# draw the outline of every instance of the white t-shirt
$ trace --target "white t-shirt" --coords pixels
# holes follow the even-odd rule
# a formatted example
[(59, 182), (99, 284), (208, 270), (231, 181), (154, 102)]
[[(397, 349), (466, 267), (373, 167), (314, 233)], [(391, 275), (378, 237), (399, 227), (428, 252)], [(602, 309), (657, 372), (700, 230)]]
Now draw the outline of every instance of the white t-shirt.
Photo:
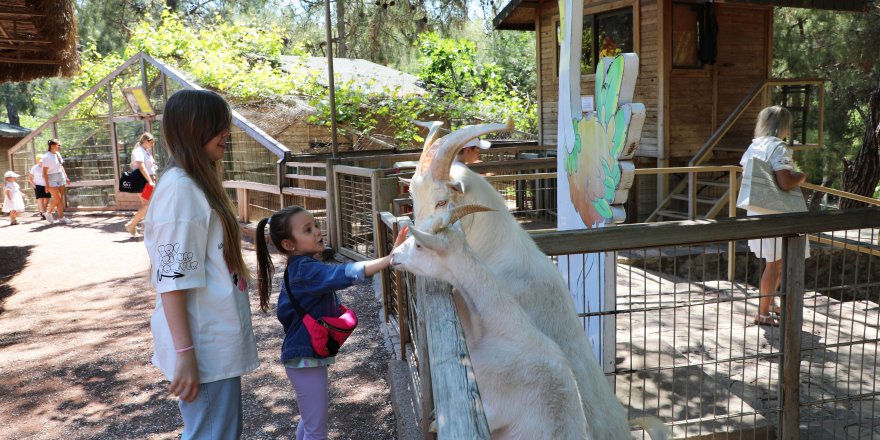
[(37, 163), (31, 168), (29, 172), (33, 177), (35, 185), (46, 186), (46, 183), (43, 174), (42, 163)]
[(61, 153), (53, 153), (47, 152), (44, 156), (42, 160), (42, 166), (48, 169), (48, 174), (53, 174), (62, 172), (62, 166), (64, 161), (60, 154)]
[[(782, 139), (771, 136), (766, 136), (754, 139), (753, 142), (747, 149), (741, 159), (740, 164), (744, 169), (750, 158), (756, 158), (769, 163), (773, 171), (787, 170), (794, 171), (793, 152)], [(747, 211), (747, 216), (758, 215), (758, 213), (751, 211)]]
[(130, 165), (132, 170), (137, 170), (137, 162), (143, 162), (150, 175), (156, 175), (158, 168), (153, 159), (153, 154), (138, 144), (131, 152), (131, 161)]
[(178, 290), (187, 290), (186, 296), (190, 330), (195, 348), (201, 384), (240, 376), (256, 369), (259, 364), (251, 320), (251, 312), (246, 282), (230, 271), (223, 257), (223, 234), (221, 222), (215, 211), (209, 206), (204, 193), (182, 169), (175, 167), (167, 171), (153, 194), (145, 222), (144, 240), (151, 262), (151, 282), (157, 292), (157, 300), (151, 323), (154, 345), (153, 363), (160, 368), (168, 380), (173, 380), (177, 355), (162, 304), (162, 293)]

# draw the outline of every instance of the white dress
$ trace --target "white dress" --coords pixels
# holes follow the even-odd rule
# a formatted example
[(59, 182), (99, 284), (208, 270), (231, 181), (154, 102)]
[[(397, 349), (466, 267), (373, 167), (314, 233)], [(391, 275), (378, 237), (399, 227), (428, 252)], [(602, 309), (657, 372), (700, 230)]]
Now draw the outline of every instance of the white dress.
[[(4, 195), (3, 213), (8, 213), (14, 210), (18, 212), (23, 212), (25, 209), (25, 205), (22, 193), (20, 189), (20, 185), (16, 182), (6, 182), (5, 186)], [(12, 198), (6, 197), (6, 190), (11, 190)]]
[[(753, 142), (746, 151), (741, 159), (740, 164), (744, 169), (749, 159), (754, 157), (769, 163), (773, 171), (787, 170), (794, 171), (793, 152), (782, 139), (771, 136), (765, 136), (753, 140)], [(773, 262), (782, 259), (782, 246), (783, 240), (779, 238), (766, 238), (762, 239), (753, 239), (748, 241), (749, 248), (757, 257), (765, 259), (769, 262)], [(810, 256), (809, 243), (805, 250), (805, 259)], [(747, 211), (748, 216), (761, 215), (755, 212)]]

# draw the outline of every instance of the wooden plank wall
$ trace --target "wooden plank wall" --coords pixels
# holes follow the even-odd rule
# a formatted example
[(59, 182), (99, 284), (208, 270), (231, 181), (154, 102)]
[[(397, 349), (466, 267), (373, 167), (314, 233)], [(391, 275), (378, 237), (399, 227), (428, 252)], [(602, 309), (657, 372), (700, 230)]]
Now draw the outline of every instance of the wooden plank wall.
[[(718, 55), (716, 64), (705, 66), (701, 69), (670, 68), (669, 106), (669, 139), (668, 154), (678, 162), (689, 160), (702, 146), (717, 128), (739, 104), (757, 82), (766, 77), (770, 56), (771, 8), (716, 4), (716, 15), (719, 29), (718, 38)], [(751, 141), (755, 118), (764, 104), (760, 96), (746, 111), (718, 146), (745, 149)]]
[[(327, 127), (309, 124), (304, 121), (298, 121), (279, 133), (272, 135), (276, 140), (285, 146), (295, 154), (310, 151), (312, 147), (311, 142), (330, 142), (331, 138), (330, 128)], [(339, 134), (338, 139), (339, 147), (341, 151), (346, 151), (351, 149), (351, 137)]]
[[(634, 21), (638, 20), (640, 24), (634, 31), (634, 47), (640, 58), (640, 69), (634, 100), (645, 104), (647, 113), (642, 136), (642, 144), (637, 156), (646, 157), (658, 157), (658, 87), (659, 81), (658, 66), (658, 57), (657, 0), (590, 1), (585, 0), (584, 15), (619, 9), (625, 7), (633, 7)], [(541, 118), (542, 144), (555, 144), (557, 139), (558, 91), (558, 70), (556, 26), (559, 19), (559, 10), (556, 2), (548, 2), (543, 4), (540, 14), (539, 39), (540, 43), (539, 60), (539, 84), (542, 107)], [(581, 88), (581, 95), (593, 95), (595, 89), (594, 74), (582, 75)]]

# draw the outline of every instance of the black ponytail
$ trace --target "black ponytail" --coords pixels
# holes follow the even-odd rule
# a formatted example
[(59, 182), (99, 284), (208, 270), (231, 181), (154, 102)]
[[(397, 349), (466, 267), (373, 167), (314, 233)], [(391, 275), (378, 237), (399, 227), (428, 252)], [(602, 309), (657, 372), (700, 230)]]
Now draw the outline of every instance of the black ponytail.
[(269, 296), (271, 292), (271, 286), (272, 280), (275, 270), (268, 248), (265, 237), (265, 227), (271, 217), (267, 217), (259, 221), (256, 228), (256, 250), (258, 267), (257, 280), (260, 304), (260, 309), (265, 313), (269, 307)]
[(289, 235), (290, 231), (289, 224), (291, 218), (296, 214), (306, 211), (302, 206), (293, 205), (281, 209), (270, 217), (264, 218), (258, 222), (256, 229), (256, 249), (258, 268), (257, 281), (260, 300), (260, 307), (263, 312), (268, 311), (273, 276), (276, 271), (270, 255), (265, 235), (267, 223), (269, 228), (269, 237), (276, 249), (283, 252), (281, 242), (285, 239), (293, 239)]

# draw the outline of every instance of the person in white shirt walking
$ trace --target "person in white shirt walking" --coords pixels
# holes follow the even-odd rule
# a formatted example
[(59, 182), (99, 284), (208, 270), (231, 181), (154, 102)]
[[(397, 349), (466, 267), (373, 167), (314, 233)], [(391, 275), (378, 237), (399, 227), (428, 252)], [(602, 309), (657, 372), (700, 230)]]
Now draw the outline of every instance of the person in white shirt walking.
[(141, 136), (136, 147), (131, 151), (131, 169), (140, 171), (147, 182), (143, 190), (140, 194), (140, 199), (142, 206), (135, 214), (131, 221), (125, 225), (127, 231), (133, 236), (137, 235), (137, 224), (145, 217), (151, 196), (155, 187), (157, 171), (158, 167), (154, 160), (152, 150), (155, 144), (155, 140), (152, 134), (144, 132)]
[(43, 154), (37, 154), (35, 157), (36, 163), (30, 170), (28, 176), (28, 180), (34, 190), (39, 212), (38, 214), (45, 220), (47, 209), (51, 196), (47, 190), (43, 172), (42, 163)]
[(70, 183), (63, 166), (64, 161), (59, 151), (61, 147), (61, 142), (57, 139), (52, 139), (48, 141), (48, 149), (42, 160), (43, 176), (48, 190), (52, 197), (47, 209), (46, 220), (51, 225), (56, 219), (53, 218), (52, 211), (57, 209), (58, 215), (57, 221), (62, 224), (71, 224), (70, 219), (66, 218), (64, 212), (66, 197), (66, 186)]

